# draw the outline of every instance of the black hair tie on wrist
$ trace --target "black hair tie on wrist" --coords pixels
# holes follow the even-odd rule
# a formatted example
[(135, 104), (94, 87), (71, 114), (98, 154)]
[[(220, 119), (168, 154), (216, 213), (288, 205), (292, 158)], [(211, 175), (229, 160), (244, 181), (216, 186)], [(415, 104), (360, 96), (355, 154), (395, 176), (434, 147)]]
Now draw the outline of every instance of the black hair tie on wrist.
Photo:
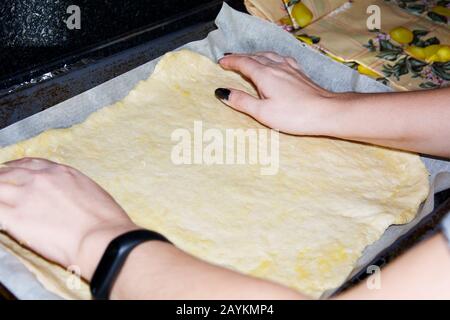
[(149, 230), (140, 229), (128, 232), (121, 235), (112, 240), (107, 247), (93, 275), (90, 285), (91, 294), (95, 300), (105, 300), (109, 299), (111, 290), (129, 254), (135, 247), (144, 242), (151, 241), (162, 241), (171, 244), (169, 240), (160, 234)]

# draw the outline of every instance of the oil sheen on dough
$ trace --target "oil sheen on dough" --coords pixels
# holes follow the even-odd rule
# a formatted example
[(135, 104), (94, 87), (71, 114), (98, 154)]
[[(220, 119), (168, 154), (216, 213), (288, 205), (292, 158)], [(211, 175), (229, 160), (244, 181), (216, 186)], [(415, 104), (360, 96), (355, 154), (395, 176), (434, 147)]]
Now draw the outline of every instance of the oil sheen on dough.
[[(364, 248), (379, 238), (389, 225), (405, 223), (412, 219), (428, 192), (428, 174), (418, 155), (332, 139), (280, 135), (280, 167), (277, 175), (262, 176), (257, 165), (173, 165), (170, 156), (175, 142), (171, 141), (171, 133), (178, 128), (193, 129), (193, 121), (203, 121), (203, 128), (263, 128), (256, 121), (225, 106), (214, 97), (214, 90), (219, 87), (234, 87), (254, 93), (254, 89), (237, 74), (225, 71), (206, 57), (185, 50), (165, 55), (150, 78), (139, 83), (125, 99), (94, 113), (84, 122), (70, 128), (49, 130), (31, 139), (0, 150), (0, 163), (25, 156), (40, 157), (71, 165), (91, 177), (109, 192), (138, 225), (163, 233), (180, 248), (204, 260), (251, 275), (284, 284), (312, 297), (319, 297), (325, 290), (340, 286), (351, 271)], [(4, 235), (0, 235), (0, 242), (22, 260), (48, 289), (66, 298), (90, 298), (88, 286), (84, 281), (79, 288), (69, 289), (70, 274), (22, 247)]]

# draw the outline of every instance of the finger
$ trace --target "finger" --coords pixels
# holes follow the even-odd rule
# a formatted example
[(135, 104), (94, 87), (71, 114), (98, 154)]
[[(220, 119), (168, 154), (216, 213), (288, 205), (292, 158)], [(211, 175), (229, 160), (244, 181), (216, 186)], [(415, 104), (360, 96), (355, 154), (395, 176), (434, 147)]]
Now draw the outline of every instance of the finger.
[(6, 167), (2, 167), (4, 168), (0, 168), (0, 183), (8, 184), (17, 186), (25, 184), (32, 179), (32, 177), (33, 171), (29, 169), (24, 168)]
[(37, 158), (30, 158), (26, 157), (28, 158), (24, 158), (7, 162), (4, 164), (8, 167), (21, 168), (23, 168), (31, 170), (41, 170), (50, 168), (58, 164), (55, 164), (57, 163), (45, 159)]
[(254, 55), (249, 57), (255, 60), (261, 64), (265, 66), (272, 66), (277, 64), (277, 62), (264, 56), (263, 56)]
[(278, 63), (282, 63), (285, 62), (285, 57), (278, 54), (274, 52), (266, 51), (262, 51), (264, 52), (257, 52), (253, 55), (257, 56), (264, 57), (273, 61), (274, 62)]
[(298, 70), (298, 73), (300, 77), (300, 80), (304, 81), (303, 82), (303, 83), (316, 90), (321, 94), (324, 96), (332, 96), (332, 93), (329, 91), (323, 88), (317, 84), (312, 80), (305, 74), (300, 70)]
[(301, 69), (296, 59), (293, 58), (288, 56), (284, 56), (272, 51), (260, 51), (262, 52), (257, 52), (253, 54), (232, 54), (235, 56), (244, 57), (249, 57), (254, 59), (261, 63), (266, 65), (270, 65), (272, 63), (287, 63), (292, 67), (299, 70)]
[(295, 59), (291, 57), (285, 56), (280, 55), (274, 52), (267, 51), (265, 52), (258, 52), (254, 55), (264, 57), (271, 60), (276, 63), (286, 63), (290, 66), (295, 69), (300, 70), (300, 66), (299, 65)]
[(271, 66), (278, 63), (275, 61), (261, 54), (262, 55), (254, 54), (239, 54), (234, 56), (250, 58), (258, 62), (262, 65), (267, 66)]
[(261, 101), (260, 99), (256, 98), (249, 94), (245, 92), (238, 90), (232, 89), (218, 88), (215, 93), (217, 98), (224, 102), (227, 105), (238, 111), (243, 112), (252, 116), (257, 116)]
[(263, 78), (264, 71), (266, 71), (268, 67), (247, 55), (230, 55), (232, 56), (227, 56), (221, 59), (219, 62), (222, 67), (227, 70), (231, 70), (236, 71), (242, 74), (251, 80), (258, 86)]
[(297, 60), (291, 57), (286, 57), (285, 59), (288, 64), (293, 68), (299, 70), (297, 71), (302, 71), (302, 69), (298, 63)]
[(7, 184), (0, 183), (0, 231), (8, 232), (8, 225), (12, 225), (11, 222), (13, 218), (11, 211), (14, 207), (14, 202), (17, 201), (19, 193), (19, 187)]
[[(277, 54), (273, 52), (258, 52), (257, 54), (251, 55), (242, 54), (234, 55), (236, 57), (252, 59), (264, 67), (263, 71), (266, 71), (268, 66), (269, 68), (272, 64), (283, 63), (287, 63), (291, 67), (295, 69), (299, 74), (304, 82), (310, 86), (322, 92), (326, 91), (308, 78), (309, 77), (304, 74), (303, 70), (294, 58), (290, 57), (285, 57)], [(244, 73), (244, 75), (248, 76), (258, 87), (258, 83), (252, 78)], [(261, 75), (261, 79), (263, 78)]]
[(12, 207), (11, 205), (1, 202), (0, 203), (0, 231), (7, 232), (9, 231), (8, 225), (9, 226), (14, 224), (11, 223), (13, 218), (11, 213)]
[(280, 63), (284, 63), (283, 57), (279, 56), (276, 54), (272, 52), (258, 52), (254, 54), (235, 54), (232, 56), (237, 57), (243, 57), (250, 58), (258, 62), (262, 65), (268, 66), (272, 66), (277, 64)]
[(12, 206), (16, 201), (17, 200), (20, 193), (21, 187), (7, 183), (0, 183), (0, 204), (3, 204)]

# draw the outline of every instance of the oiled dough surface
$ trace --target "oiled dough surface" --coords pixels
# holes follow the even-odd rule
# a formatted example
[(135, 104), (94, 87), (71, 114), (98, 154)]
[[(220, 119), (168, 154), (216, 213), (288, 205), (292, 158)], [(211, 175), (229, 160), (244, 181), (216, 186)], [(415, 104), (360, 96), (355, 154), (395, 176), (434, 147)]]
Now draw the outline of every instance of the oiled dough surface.
[[(204, 128), (263, 128), (256, 121), (225, 106), (214, 97), (216, 87), (234, 87), (253, 92), (253, 88), (238, 75), (225, 71), (205, 57), (189, 51), (181, 51), (165, 55), (149, 79), (138, 84), (124, 100), (92, 114), (84, 123), (65, 129), (49, 130), (29, 140), (0, 150), (0, 162), (26, 156), (41, 157), (73, 166), (94, 179), (114, 197), (137, 224), (161, 232), (183, 250), (208, 261), (249, 274), (282, 283), (317, 298), (324, 290), (339, 286), (350, 272), (365, 247), (378, 239), (390, 224), (408, 222), (414, 217), (420, 204), (426, 197), (428, 190), (427, 171), (417, 155), (331, 139), (280, 135), (280, 169), (276, 176), (263, 176), (256, 165), (173, 165), (170, 157), (172, 148), (171, 133), (178, 128), (192, 129), (194, 121), (203, 121)], [(0, 241), (24, 261), (27, 265), (49, 289), (67, 298), (89, 298), (88, 286), (84, 282), (78, 290), (67, 289), (68, 273), (25, 249), (1, 234)]]

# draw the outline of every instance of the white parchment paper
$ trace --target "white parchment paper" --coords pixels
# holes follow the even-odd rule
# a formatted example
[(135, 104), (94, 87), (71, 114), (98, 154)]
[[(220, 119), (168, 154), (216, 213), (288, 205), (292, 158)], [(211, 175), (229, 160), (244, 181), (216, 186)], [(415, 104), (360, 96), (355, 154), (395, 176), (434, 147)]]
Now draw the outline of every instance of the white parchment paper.
[[(225, 3), (216, 21), (218, 29), (210, 33), (206, 39), (188, 44), (184, 47), (205, 55), (216, 60), (223, 56), (223, 52), (236, 52), (274, 51), (281, 54), (294, 57), (304, 69), (305, 73), (324, 88), (337, 92), (351, 91), (364, 92), (385, 92), (391, 89), (367, 77), (360, 75), (353, 70), (301, 45), (293, 36), (276, 26), (256, 18), (233, 10)], [(133, 87), (140, 81), (148, 78), (157, 63), (156, 59), (94, 88), (35, 115), (14, 124), (0, 131), (0, 146), (6, 146), (34, 136), (47, 129), (65, 127), (81, 122), (91, 113), (124, 98)], [(352, 274), (359, 272), (379, 253), (416, 225), (422, 218), (432, 211), (434, 206), (432, 194), (450, 187), (450, 164), (444, 161), (422, 158), (430, 172), (430, 181), (433, 187), (429, 197), (415, 220), (407, 225), (390, 227), (380, 240), (367, 248)], [(26, 270), (18, 260), (0, 247), (0, 281), (20, 299), (57, 299), (58, 297), (44, 289), (31, 273)], [(328, 296), (332, 291), (323, 295)]]

